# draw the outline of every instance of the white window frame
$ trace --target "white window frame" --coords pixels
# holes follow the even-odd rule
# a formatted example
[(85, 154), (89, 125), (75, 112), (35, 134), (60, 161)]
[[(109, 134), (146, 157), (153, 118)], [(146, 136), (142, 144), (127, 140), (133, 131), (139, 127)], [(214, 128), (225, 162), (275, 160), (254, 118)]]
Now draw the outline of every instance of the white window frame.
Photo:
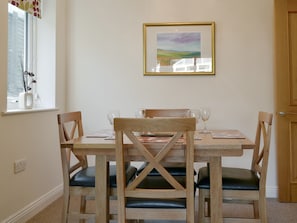
[[(32, 109), (25, 109), (19, 108), (18, 103), (14, 103), (12, 107), (8, 100), (7, 95), (7, 89), (6, 92), (6, 100), (7, 102), (4, 109), (2, 109), (2, 114), (4, 115), (8, 114), (34, 112), (52, 110), (56, 110), (56, 91), (55, 87), (56, 85), (55, 81), (56, 77), (55, 75), (56, 71), (55, 66), (56, 63), (55, 58), (55, 32), (53, 32), (53, 28), (55, 24), (52, 17), (45, 18), (39, 19), (34, 18), (32, 24), (31, 24), (34, 31), (32, 34), (33, 39), (36, 39), (31, 42), (32, 47), (29, 54), (31, 55), (32, 63), (32, 72), (36, 75), (37, 83), (35, 84), (33, 92), (34, 96), (34, 105)], [(33, 57), (35, 60), (34, 62)]]

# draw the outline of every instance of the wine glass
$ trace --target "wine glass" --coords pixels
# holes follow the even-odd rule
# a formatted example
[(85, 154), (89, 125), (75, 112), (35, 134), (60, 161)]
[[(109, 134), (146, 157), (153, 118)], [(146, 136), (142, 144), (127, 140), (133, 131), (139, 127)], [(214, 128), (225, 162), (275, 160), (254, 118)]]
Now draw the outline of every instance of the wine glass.
[(144, 109), (141, 108), (139, 109), (135, 112), (135, 117), (138, 118), (144, 118)]
[(200, 109), (191, 109), (190, 112), (190, 117), (194, 117), (196, 120), (196, 127), (198, 124), (199, 120), (201, 116), (201, 112)]
[(210, 117), (210, 113), (211, 113), (209, 108), (202, 108), (201, 111), (201, 118), (204, 124), (204, 129), (203, 127), (202, 133), (209, 133), (209, 131), (206, 126), (206, 123)]
[[(113, 129), (114, 119), (114, 118), (119, 117), (120, 117), (120, 112), (117, 110), (111, 110), (113, 111), (109, 111), (107, 115), (107, 117), (109, 122)], [(114, 132), (112, 129), (112, 136), (114, 136)]]

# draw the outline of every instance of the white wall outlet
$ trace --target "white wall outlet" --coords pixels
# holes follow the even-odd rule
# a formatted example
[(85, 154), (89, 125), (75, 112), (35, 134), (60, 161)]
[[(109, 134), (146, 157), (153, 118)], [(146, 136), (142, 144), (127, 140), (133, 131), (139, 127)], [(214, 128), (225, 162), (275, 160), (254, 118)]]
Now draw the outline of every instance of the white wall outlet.
[(14, 173), (18, 173), (24, 171), (26, 169), (27, 161), (25, 158), (24, 159), (16, 160), (15, 159), (14, 166)]

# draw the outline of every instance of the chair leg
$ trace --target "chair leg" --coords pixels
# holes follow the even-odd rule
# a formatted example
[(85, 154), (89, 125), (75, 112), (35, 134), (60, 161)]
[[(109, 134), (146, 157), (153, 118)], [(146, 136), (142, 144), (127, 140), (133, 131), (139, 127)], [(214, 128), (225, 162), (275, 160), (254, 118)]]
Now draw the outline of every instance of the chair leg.
[[(81, 196), (80, 200), (81, 198), (80, 205), (80, 213), (86, 213), (86, 196)], [(86, 219), (82, 219), (78, 222), (83, 223), (87, 222), (84, 220)]]
[(259, 202), (257, 201), (253, 201), (254, 216), (255, 219), (259, 219)]
[(198, 207), (199, 205), (198, 218), (198, 223), (204, 223), (205, 221), (205, 199), (206, 199), (204, 190), (203, 189), (199, 189), (199, 202), (197, 203), (199, 203)]
[(265, 196), (261, 198), (260, 196), (259, 203), (259, 210), (258, 208), (259, 212), (260, 222), (263, 223), (267, 223), (267, 215), (266, 204), (266, 200)]
[(211, 215), (211, 211), (210, 202), (210, 198), (208, 197), (209, 198), (205, 198), (205, 199), (207, 203), (207, 217), (210, 217)]
[(69, 208), (70, 197), (69, 192), (64, 191), (63, 201), (62, 214), (62, 223), (67, 223), (68, 218)]

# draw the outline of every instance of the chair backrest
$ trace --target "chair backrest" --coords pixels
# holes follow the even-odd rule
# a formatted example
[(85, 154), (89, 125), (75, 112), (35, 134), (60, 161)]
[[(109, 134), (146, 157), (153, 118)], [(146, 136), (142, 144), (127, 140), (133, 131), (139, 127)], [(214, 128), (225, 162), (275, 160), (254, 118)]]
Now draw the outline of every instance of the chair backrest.
[[(61, 143), (74, 139), (83, 135), (82, 118), (80, 110), (75, 112), (71, 112), (60, 114), (57, 115), (58, 126), (59, 130), (59, 135), (60, 143)], [(73, 154), (71, 148), (61, 148), (61, 152), (62, 164), (64, 179), (69, 181), (71, 174), (72, 173), (76, 170), (80, 168), (86, 168), (88, 165), (86, 156), (76, 155)], [(73, 164), (71, 164), (71, 157), (74, 156), (77, 158), (77, 162)]]
[(148, 118), (161, 117), (191, 117), (190, 110), (191, 109), (144, 109), (143, 112), (144, 117)]
[(260, 188), (265, 190), (268, 164), (269, 153), (271, 136), (271, 131), (273, 116), (273, 114), (265, 112), (259, 112), (258, 117), (258, 121), (255, 139), (255, 148), (253, 154), (252, 164), (251, 168), (260, 178)]
[[(194, 134), (196, 123), (195, 118), (160, 118), (156, 119), (138, 118), (114, 118), (114, 127), (116, 138), (116, 153), (117, 171), (118, 193), (118, 201), (120, 202), (119, 211), (119, 215), (125, 216), (125, 201), (127, 197), (142, 198), (185, 198), (190, 196), (194, 197), (194, 173), (193, 169), (194, 155)], [(133, 149), (137, 150), (137, 155), (142, 155), (145, 160), (144, 161), (148, 163), (144, 169), (130, 184), (126, 185), (125, 172), (124, 166), (126, 161), (128, 148), (131, 148), (131, 144), (124, 144), (124, 137), (126, 141), (126, 137), (130, 140), (133, 145)], [(166, 170), (162, 164), (162, 161), (169, 157), (172, 153), (177, 143), (179, 143), (184, 152), (178, 154), (178, 156), (183, 158), (182, 162), (186, 162), (186, 185), (182, 185)], [(154, 167), (172, 187), (172, 189), (150, 189), (140, 188), (139, 186), (151, 171)], [(167, 140), (160, 142), (153, 142), (149, 143), (141, 137), (137, 136), (142, 132), (152, 132), (156, 133), (161, 132), (169, 132), (174, 133), (172, 137), (168, 137)]]

